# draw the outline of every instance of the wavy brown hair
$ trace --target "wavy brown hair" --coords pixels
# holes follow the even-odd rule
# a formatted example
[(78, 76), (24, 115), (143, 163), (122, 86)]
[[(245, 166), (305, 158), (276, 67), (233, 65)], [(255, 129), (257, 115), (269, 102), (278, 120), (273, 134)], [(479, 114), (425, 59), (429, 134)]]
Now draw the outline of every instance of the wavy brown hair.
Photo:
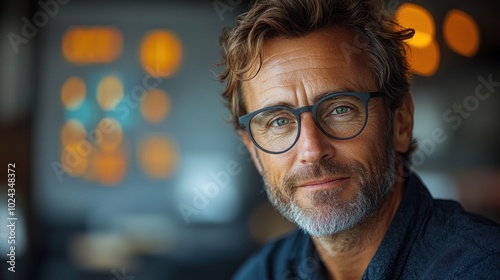
[[(232, 123), (237, 130), (241, 129), (238, 118), (246, 113), (242, 89), (242, 82), (253, 77), (250, 72), (254, 65), (260, 65), (261, 55), (264, 42), (269, 39), (278, 37), (291, 38), (302, 36), (314, 31), (333, 26), (342, 26), (350, 28), (355, 31), (356, 36), (361, 36), (358, 46), (351, 46), (353, 52), (363, 51), (367, 53), (369, 59), (368, 63), (373, 77), (378, 82), (379, 90), (384, 93), (383, 97), (388, 109), (389, 116), (391, 121), (395, 109), (399, 107), (410, 93), (410, 74), (406, 56), (407, 49), (404, 40), (410, 39), (414, 33), (414, 29), (405, 29), (398, 25), (389, 12), (383, 7), (383, 0), (266, 0), (260, 1), (256, 0), (251, 5), (249, 10), (236, 18), (236, 24), (234, 28), (224, 28), (220, 40), (223, 50), (223, 56), (221, 64), (226, 66), (224, 72), (219, 76), (219, 80), (227, 83), (222, 95), (232, 114)], [(401, 156), (409, 161), (411, 154), (417, 147), (414, 139), (409, 151)]]

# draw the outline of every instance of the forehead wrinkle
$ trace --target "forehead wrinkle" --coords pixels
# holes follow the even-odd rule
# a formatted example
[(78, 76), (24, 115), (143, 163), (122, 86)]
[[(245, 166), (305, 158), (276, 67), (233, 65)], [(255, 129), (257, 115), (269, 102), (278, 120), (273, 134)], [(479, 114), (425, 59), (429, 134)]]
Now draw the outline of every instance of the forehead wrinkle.
[[(328, 56), (329, 55), (309, 55), (307, 56), (303, 56), (288, 58), (286, 57), (282, 58), (277, 60), (279, 61), (269, 61), (269, 59), (266, 59), (266, 62), (263, 62), (261, 69), (273, 69), (273, 68), (282, 66), (287, 64), (291, 64), (291, 62), (298, 60), (305, 60), (304, 64), (309, 62), (311, 64), (314, 64), (310, 61), (315, 58), (322, 58), (324, 62), (325, 61), (342, 61), (346, 59), (342, 57), (341, 58)], [(284, 55), (284, 53), (280, 53), (275, 55), (275, 56), (280, 55)], [(323, 67), (321, 68), (325, 68), (327, 67)]]
[(322, 32), (329, 36), (322, 36), (318, 37), (317, 33), (312, 33), (315, 43), (309, 42), (307, 36), (289, 39), (285, 38), (272, 39), (265, 42), (261, 54), (261, 60), (256, 62), (252, 68), (257, 72), (242, 84), (247, 101), (253, 101), (246, 104), (248, 110), (257, 109), (265, 104), (275, 104), (276, 102), (287, 101), (299, 106), (313, 102), (315, 98), (326, 92), (351, 91), (374, 91), (376, 86), (372, 84), (373, 77), (366, 79), (364, 74), (370, 74), (363, 54), (353, 55), (347, 53), (338, 46), (338, 40), (350, 42), (354, 40), (346, 40), (345, 31), (337, 29), (339, 35)]
[[(277, 57), (278, 57), (292, 53), (299, 50), (286, 50), (288, 51), (281, 52), (277, 52), (273, 54), (269, 55), (265, 55), (265, 51), (261, 52), (264, 58), (259, 62), (254, 63), (251, 68), (252, 68), (254, 74), (252, 79), (254, 79), (258, 77), (263, 72), (270, 71), (268, 70), (263, 70), (268, 68), (273, 69), (274, 67), (278, 67), (292, 60), (299, 59), (301, 58), (277, 58), (278, 62), (272, 62), (271, 60)], [(251, 74), (250, 77), (252, 76)]]
[(270, 100), (274, 97), (272, 96), (266, 96), (262, 97), (262, 101), (261, 99), (258, 104), (255, 104), (256, 106), (257, 107), (249, 110), (250, 112), (253, 111), (261, 109), (268, 106), (262, 105), (263, 104), (272, 103), (273, 101), (274, 100)]
[[(335, 92), (348, 91), (352, 91), (359, 90), (355, 83), (354, 83), (350, 81), (345, 81), (345, 84), (341, 86), (334, 86), (316, 93), (314, 95), (318, 94), (322, 94), (327, 92), (331, 93)], [(325, 78), (311, 78), (311, 79), (300, 81), (300, 83), (297, 82), (288, 84), (287, 87), (292, 87), (299, 86), (305, 90), (306, 86), (322, 80), (329, 80)], [(269, 91), (276, 89), (282, 90), (284, 88), (281, 86), (273, 86), (269, 88), (268, 88), (260, 93), (264, 94)], [(266, 98), (269, 99), (270, 97)]]
[(262, 65), (266, 64), (268, 61), (276, 57), (278, 57), (284, 55), (286, 55), (297, 51), (299, 50), (295, 49), (293, 50), (289, 50), (282, 52), (277, 52), (274, 54), (270, 55), (266, 55), (265, 52), (266, 52), (264, 49), (263, 54), (264, 58), (265, 57), (262, 61)]
[[(341, 66), (330, 66), (326, 67), (307, 67), (309, 68), (305, 70), (303, 69), (298, 69), (292, 70), (285, 72), (278, 73), (272, 76), (265, 78), (262, 76), (261, 76), (263, 80), (259, 81), (263, 84), (264, 84), (272, 80), (282, 76), (287, 76), (294, 73), (299, 72), (303, 72), (309, 70), (328, 70), (340, 68), (344, 68)], [(266, 72), (265, 70), (264, 73)]]
[(278, 57), (276, 63), (270, 60), (278, 56), (283, 56), (291, 52), (287, 52), (285, 53), (279, 53), (265, 59), (262, 63), (263, 67), (274, 67), (279, 66), (283, 64), (287, 64), (291, 62), (291, 61), (300, 60), (305, 59), (303, 60), (309, 61), (313, 58), (322, 58), (325, 60), (342, 60), (342, 58), (336, 58), (326, 55), (322, 55), (318, 54), (305, 56), (290, 57), (286, 57), (280, 58)]

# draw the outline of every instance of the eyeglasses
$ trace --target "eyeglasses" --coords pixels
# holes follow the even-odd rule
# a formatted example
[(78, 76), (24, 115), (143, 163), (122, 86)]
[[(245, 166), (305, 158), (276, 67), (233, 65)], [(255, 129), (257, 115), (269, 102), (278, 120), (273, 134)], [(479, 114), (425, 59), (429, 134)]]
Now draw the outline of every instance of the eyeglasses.
[(339, 93), (331, 93), (322, 98), (314, 106), (306, 106), (294, 109), (283, 106), (274, 106), (263, 108), (240, 117), (239, 120), (240, 125), (245, 127), (253, 142), (258, 148), (267, 153), (274, 154), (278, 154), (286, 152), (294, 146), (300, 135), (301, 125), (300, 114), (304, 112), (311, 112), (315, 122), (322, 132), (333, 139), (340, 140), (348, 140), (357, 136), (362, 132), (366, 125), (368, 117), (368, 104), (370, 99), (374, 97), (382, 97), (382, 92), (341, 92)]

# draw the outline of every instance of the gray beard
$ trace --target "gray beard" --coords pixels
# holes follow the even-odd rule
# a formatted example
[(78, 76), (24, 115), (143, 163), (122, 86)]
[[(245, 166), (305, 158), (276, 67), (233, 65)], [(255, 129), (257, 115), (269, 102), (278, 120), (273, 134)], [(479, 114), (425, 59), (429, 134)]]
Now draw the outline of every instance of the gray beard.
[[(306, 168), (297, 173), (289, 174), (285, 178), (280, 186), (273, 186), (264, 172), (263, 177), (266, 185), (265, 189), (269, 200), (274, 207), (286, 218), (297, 225), (308, 234), (318, 237), (331, 236), (350, 229), (362, 222), (378, 208), (393, 188), (397, 177), (395, 159), (391, 140), (386, 139), (386, 146), (375, 155), (375, 159), (369, 167), (365, 168), (362, 164), (355, 162), (346, 164), (338, 162), (328, 161), (321, 162), (314, 166)], [(310, 208), (302, 208), (297, 204), (294, 194), (297, 187), (295, 183), (301, 180), (318, 178), (328, 174), (347, 174), (361, 183), (353, 200), (346, 201), (341, 198), (341, 188), (315, 191), (308, 197), (312, 203)]]

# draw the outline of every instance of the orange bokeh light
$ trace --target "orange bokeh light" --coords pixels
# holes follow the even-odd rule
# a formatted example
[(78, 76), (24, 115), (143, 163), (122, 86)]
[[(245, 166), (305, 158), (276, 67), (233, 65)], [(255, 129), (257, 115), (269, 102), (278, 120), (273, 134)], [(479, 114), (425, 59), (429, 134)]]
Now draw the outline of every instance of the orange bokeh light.
[(102, 79), (103, 80), (99, 83), (97, 91), (97, 99), (98, 103), (102, 109), (107, 110), (111, 110), (115, 108), (115, 107), (124, 96), (124, 89), (123, 85), (121, 81), (118, 77), (112, 76), (107, 76)]
[(119, 149), (112, 152), (106, 152), (101, 150), (96, 152), (92, 157), (92, 165), (93, 173), (98, 182), (103, 185), (116, 185), (120, 183), (123, 179), (126, 173), (127, 161), (125, 154)]
[(87, 169), (88, 165), (88, 159), (87, 150), (83, 150), (82, 142), (77, 143), (72, 143), (64, 146), (61, 153), (61, 162), (63, 169), (68, 175), (73, 176), (79, 176), (84, 174)]
[(61, 154), (61, 165), (66, 173), (71, 176), (80, 176), (86, 172), (88, 165), (88, 157), (91, 152), (91, 148), (90, 144), (86, 139), (86, 132), (82, 123), (73, 119), (67, 121), (63, 126), (61, 130), (61, 141), (62, 145)]
[(122, 128), (120, 124), (116, 119), (112, 118), (105, 118), (101, 120), (97, 126), (97, 129), (102, 136), (102, 139), (100, 139), (99, 145), (102, 150), (107, 152), (111, 152), (117, 149), (121, 144), (123, 139), (123, 135)]
[(178, 162), (178, 152), (175, 146), (168, 138), (161, 136), (151, 136), (140, 143), (138, 150), (138, 155), (139, 162), (145, 174), (152, 178), (159, 179), (166, 178), (172, 174)]
[(77, 109), (81, 105), (84, 100), (86, 96), (86, 87), (85, 83), (81, 78), (75, 77), (70, 77), (63, 85), (61, 91), (61, 99), (64, 106), (68, 109), (72, 110)]
[(480, 36), (479, 35), (479, 29), (475, 21), (471, 16), (464, 12), (459, 10), (453, 9), (446, 16), (444, 20), (443, 27), (444, 38), (447, 44), (454, 52), (467, 57), (471, 57), (475, 55), (479, 47)]
[(410, 46), (411, 50), (408, 54), (408, 60), (410, 65), (413, 72), (422, 76), (432, 76), (436, 72), (439, 67), (440, 61), (440, 53), (439, 46), (434, 39), (429, 45), (423, 48), (419, 48), (414, 46)]
[(395, 16), (397, 20), (400, 25), (406, 28), (413, 28), (415, 31), (415, 35), (410, 39), (407, 42), (409, 45), (418, 47), (423, 48), (429, 45), (433, 41), (435, 34), (435, 25), (434, 20), (430, 12), (424, 8), (418, 5), (410, 3), (403, 3), (398, 9)]
[(121, 54), (123, 47), (123, 42), (122, 33), (117, 28), (111, 27), (71, 27), (64, 35), (62, 42), (62, 49), (63, 55), (67, 61), (77, 64), (108, 63), (117, 59)]
[(158, 89), (154, 89), (147, 92), (146, 97), (141, 103), (140, 109), (143, 116), (146, 120), (152, 123), (158, 123), (164, 120), (168, 114), (170, 110), (170, 99), (166, 92), (162, 90)]
[(76, 144), (80, 142), (85, 140), (86, 132), (84, 127), (82, 123), (79, 121), (72, 119), (66, 122), (63, 126), (61, 130), (61, 142), (63, 147), (68, 146), (66, 145)]
[(155, 77), (168, 77), (173, 75), (179, 67), (182, 59), (182, 48), (180, 40), (174, 33), (163, 30), (158, 30), (150, 32), (146, 35), (142, 42), (140, 52), (140, 60), (145, 70), (151, 75)]

